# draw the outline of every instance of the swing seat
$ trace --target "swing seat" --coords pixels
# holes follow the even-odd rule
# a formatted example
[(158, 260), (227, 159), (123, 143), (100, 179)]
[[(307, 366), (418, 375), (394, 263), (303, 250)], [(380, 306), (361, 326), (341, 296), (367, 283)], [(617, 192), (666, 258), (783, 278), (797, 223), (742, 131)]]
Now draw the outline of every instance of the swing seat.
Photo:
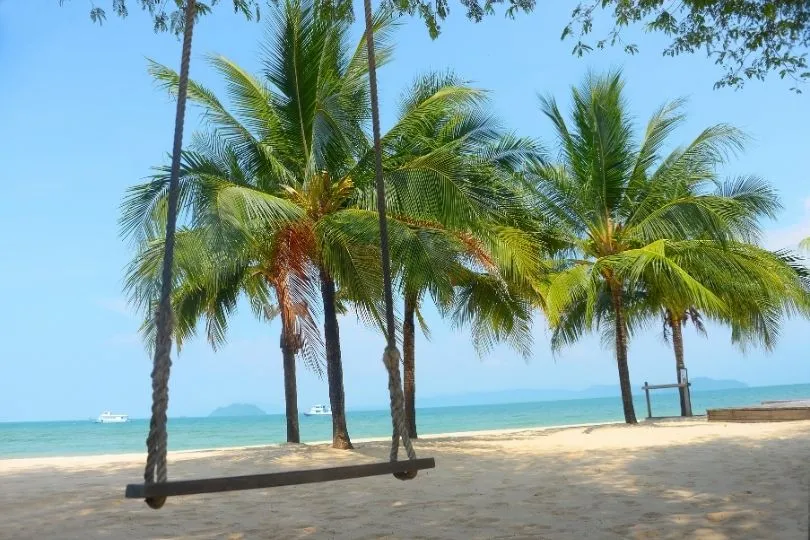
[(148, 499), (158, 499), (168, 497), (266, 488), (343, 480), (390, 474), (406, 479), (405, 473), (435, 468), (435, 458), (419, 458), (419, 459), (304, 470), (291, 471), (263, 474), (175, 481), (149, 484), (127, 484), (125, 494), (125, 498)]

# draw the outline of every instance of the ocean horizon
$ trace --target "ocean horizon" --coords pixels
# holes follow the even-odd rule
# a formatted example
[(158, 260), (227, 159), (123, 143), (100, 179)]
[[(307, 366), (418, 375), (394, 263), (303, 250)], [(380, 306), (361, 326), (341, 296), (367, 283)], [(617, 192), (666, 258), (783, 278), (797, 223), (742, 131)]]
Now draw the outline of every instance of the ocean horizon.
[[(596, 398), (417, 408), (417, 427), (420, 435), (427, 435), (505, 429), (522, 429), (624, 421), (620, 397), (600, 397)], [(148, 419), (137, 419), (121, 424), (97, 424), (88, 419), (83, 421), (0, 422), (0, 459), (135, 453), (144, 451), (148, 425)], [(258, 416), (232, 417), (171, 417), (168, 425), (170, 450), (191, 450), (279, 444), (286, 440), (286, 423), (284, 414), (269, 414)], [(810, 384), (787, 385), (696, 391), (692, 392), (693, 414), (702, 416), (708, 408), (752, 405), (765, 400), (796, 399), (810, 399)], [(359, 439), (389, 437), (391, 428), (389, 412), (385, 410), (347, 410), (347, 420), (350, 436)], [(302, 443), (308, 443), (331, 440), (331, 417), (303, 416), (299, 420)], [(674, 389), (651, 392), (652, 412), (655, 417), (679, 415), (678, 394)], [(637, 418), (641, 421), (648, 415), (644, 392), (635, 389), (634, 398)]]

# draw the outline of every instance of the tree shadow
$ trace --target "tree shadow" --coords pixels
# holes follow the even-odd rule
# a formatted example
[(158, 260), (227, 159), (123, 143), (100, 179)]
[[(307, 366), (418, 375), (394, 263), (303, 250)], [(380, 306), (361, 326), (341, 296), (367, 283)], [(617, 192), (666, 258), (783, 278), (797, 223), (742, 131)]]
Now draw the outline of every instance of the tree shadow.
[[(460, 439), (432, 439), (417, 442), (420, 456), (436, 456), (437, 467), (406, 483), (385, 477), (173, 499), (159, 512), (148, 509), (142, 501), (123, 500), (124, 484), (141, 481), (141, 463), (124, 463), (78, 470), (50, 467), (0, 474), (0, 538), (80, 538), (239, 539), (262, 538), (430, 539), (449, 538), (660, 538), (807, 538), (810, 421), (770, 434), (768, 439), (721, 434), (683, 444), (671, 443), (687, 424), (622, 427), (579, 428)], [(387, 442), (362, 443), (355, 452), (335, 451), (323, 446), (277, 447), (173, 456), (170, 471), (172, 478), (259, 473), (278, 470), (369, 462), (388, 458)], [(636, 442), (628, 446), (627, 435), (633, 431)]]

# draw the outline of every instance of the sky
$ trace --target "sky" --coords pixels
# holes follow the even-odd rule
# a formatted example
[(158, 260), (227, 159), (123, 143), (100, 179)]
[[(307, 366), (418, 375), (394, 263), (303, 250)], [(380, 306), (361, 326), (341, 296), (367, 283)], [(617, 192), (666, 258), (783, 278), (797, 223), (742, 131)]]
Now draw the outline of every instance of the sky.
[[(118, 235), (119, 206), (127, 188), (143, 180), (153, 166), (165, 163), (171, 146), (175, 104), (146, 74), (147, 57), (176, 67), (181, 47), (175, 37), (153, 34), (149, 20), (133, 7), (126, 21), (111, 16), (102, 27), (90, 23), (88, 0), (48, 1), (0, 0), (0, 299), (0, 422), (90, 418), (107, 409), (143, 418), (149, 415), (151, 361), (138, 334), (139, 318), (129, 308), (122, 290), (124, 270), (133, 248)], [(712, 88), (722, 72), (702, 55), (665, 58), (659, 53), (665, 43), (660, 37), (633, 31), (627, 37), (640, 45), (641, 53), (629, 57), (617, 47), (578, 58), (571, 55), (572, 43), (558, 40), (574, 2), (539, 3), (539, 12), (510, 20), (498, 14), (477, 25), (466, 21), (457, 3), (438, 40), (432, 42), (420, 20), (403, 18), (394, 60), (379, 73), (383, 129), (392, 123), (398, 98), (419, 73), (449, 69), (489, 93), (491, 109), (510, 130), (551, 143), (549, 125), (539, 112), (538, 95), (553, 95), (567, 109), (570, 85), (578, 84), (588, 71), (624, 70), (627, 100), (639, 126), (666, 100), (686, 96), (688, 120), (673, 136), (674, 144), (685, 144), (707, 126), (724, 121), (745, 129), (752, 140), (746, 152), (723, 168), (724, 175), (759, 174), (778, 188), (785, 208), (777, 221), (765, 223), (764, 244), (771, 248), (791, 247), (810, 232), (810, 185), (807, 181), (807, 152), (810, 147), (810, 93), (796, 95), (779, 79), (748, 83), (742, 91)], [(618, 381), (614, 357), (595, 336), (552, 356), (542, 316), (534, 326), (535, 350), (528, 362), (504, 347), (477, 358), (467, 332), (452, 329), (430, 308), (426, 309), (433, 339), (417, 338), (417, 395), (426, 396), (533, 388), (579, 389)], [(214, 353), (201, 337), (191, 341), (173, 361), (170, 416), (198, 416), (233, 402), (254, 403), (273, 413), (283, 411), (283, 385), (277, 324), (258, 323), (244, 306), (231, 322), (228, 345)], [(774, 352), (752, 350), (745, 355), (730, 345), (728, 330), (710, 326), (708, 340), (686, 330), (686, 358), (691, 377), (735, 378), (751, 385), (810, 383), (810, 323), (794, 320), (784, 325), (782, 338)], [(218, 91), (223, 87), (205, 62), (205, 55), (218, 52), (255, 73), (266, 25), (240, 19), (222, 3), (213, 16), (205, 17), (195, 30), (191, 76)], [(386, 374), (380, 360), (384, 339), (349, 316), (340, 320), (347, 408), (383, 408), (387, 402)], [(674, 359), (656, 326), (630, 344), (630, 368), (633, 384), (674, 382)], [(328, 402), (327, 383), (300, 367), (299, 372), (299, 408)], [(186, 137), (200, 126), (198, 109), (189, 110)]]

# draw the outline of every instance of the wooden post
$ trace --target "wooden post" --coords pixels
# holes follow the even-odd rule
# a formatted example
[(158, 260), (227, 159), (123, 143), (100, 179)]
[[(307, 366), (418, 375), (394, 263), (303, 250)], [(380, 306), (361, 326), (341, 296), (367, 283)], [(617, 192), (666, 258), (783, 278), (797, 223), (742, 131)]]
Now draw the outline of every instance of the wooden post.
[(649, 419), (652, 418), (651, 407), (650, 397), (649, 392), (649, 386), (647, 381), (645, 381), (644, 387), (646, 399), (648, 414), (647, 418)]

